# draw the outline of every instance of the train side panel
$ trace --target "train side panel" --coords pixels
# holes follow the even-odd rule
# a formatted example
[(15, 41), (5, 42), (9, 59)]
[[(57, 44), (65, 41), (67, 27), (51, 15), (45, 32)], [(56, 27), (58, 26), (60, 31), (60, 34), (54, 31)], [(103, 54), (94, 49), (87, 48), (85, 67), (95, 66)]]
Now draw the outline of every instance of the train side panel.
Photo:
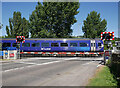
[[(51, 40), (39, 40), (35, 39), (34, 41), (34, 39), (30, 40), (26, 39), (24, 44), (20, 43), (20, 50), (24, 52), (32, 52), (30, 51), (35, 52), (40, 52), (38, 51), (47, 52), (55, 52), (53, 51), (58, 52), (56, 51), (61, 52), (69, 51), (72, 52), (79, 52), (77, 51), (82, 52), (90, 52), (91, 50), (91, 40), (78, 40), (80, 39), (76, 40), (66, 40), (68, 39), (64, 40), (65, 39), (61, 40), (53, 40), (55, 39)], [(102, 40), (95, 40), (96, 47), (95, 45), (95, 47), (97, 52), (100, 51), (104, 51), (103, 42)], [(13, 43), (16, 43), (16, 39), (11, 39), (13, 40), (9, 39), (5, 39), (5, 41), (3, 38), (2, 43), (10, 43), (10, 46), (8, 47), (13, 47)], [(52, 47), (52, 44), (57, 44), (57, 46)], [(3, 47), (3, 49), (5, 48), (7, 47)], [(60, 45), (63, 44), (63, 46)], [(36, 43), (36, 47), (35, 45)]]

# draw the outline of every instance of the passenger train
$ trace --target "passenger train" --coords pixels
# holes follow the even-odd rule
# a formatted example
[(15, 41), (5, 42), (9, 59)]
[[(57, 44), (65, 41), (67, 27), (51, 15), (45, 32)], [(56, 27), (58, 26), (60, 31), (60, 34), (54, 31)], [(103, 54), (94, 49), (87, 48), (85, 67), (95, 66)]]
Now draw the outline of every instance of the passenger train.
[[(20, 51), (25, 52), (103, 52), (104, 50), (103, 41), (100, 39), (88, 39), (72, 38), (26, 38), (25, 41), (25, 43), (20, 43)], [(6, 50), (9, 46), (10, 47), (12, 48), (17, 47), (18, 44), (16, 42), (16, 38), (4, 38), (1, 40), (2, 46), (2, 50)]]

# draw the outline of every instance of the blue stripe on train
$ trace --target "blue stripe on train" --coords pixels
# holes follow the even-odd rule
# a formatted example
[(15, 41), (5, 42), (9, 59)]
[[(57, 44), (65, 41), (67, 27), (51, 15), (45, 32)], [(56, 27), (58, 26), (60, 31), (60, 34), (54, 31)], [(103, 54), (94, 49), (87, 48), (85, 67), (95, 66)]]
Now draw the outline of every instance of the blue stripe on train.
[(90, 47), (69, 47), (69, 50), (76, 51), (90, 51)]

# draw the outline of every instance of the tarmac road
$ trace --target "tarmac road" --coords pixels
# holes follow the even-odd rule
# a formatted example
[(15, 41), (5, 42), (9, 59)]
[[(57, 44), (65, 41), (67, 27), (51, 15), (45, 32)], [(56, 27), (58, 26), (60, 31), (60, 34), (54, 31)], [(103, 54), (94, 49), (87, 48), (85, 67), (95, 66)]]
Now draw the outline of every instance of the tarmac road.
[(2, 64), (3, 71), (2, 72), (2, 82), (3, 86), (85, 86), (88, 82), (89, 79), (94, 75), (96, 70), (100, 65), (100, 63), (103, 58), (104, 57), (92, 57), (88, 58), (76, 57), (71, 57), (65, 58), (67, 57), (59, 58), (50, 57), (44, 58), (45, 57), (40, 57), (38, 58), (26, 59)]

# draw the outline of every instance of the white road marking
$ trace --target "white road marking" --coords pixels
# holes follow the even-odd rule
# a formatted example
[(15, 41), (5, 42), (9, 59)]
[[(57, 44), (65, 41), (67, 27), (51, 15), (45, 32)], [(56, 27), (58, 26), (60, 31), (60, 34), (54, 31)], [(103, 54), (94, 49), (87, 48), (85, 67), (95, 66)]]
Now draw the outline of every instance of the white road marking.
[(100, 64), (98, 65), (96, 66), (99, 67), (102, 65)]
[(20, 69), (27, 68), (39, 65), (45, 65), (55, 63), (60, 62), (65, 60), (69, 60), (74, 59), (76, 58), (70, 58), (72, 59), (67, 59), (55, 61), (49, 62), (38, 64), (34, 63), (30, 63), (20, 62), (19, 63), (32, 64), (34, 65), (32, 65), (23, 67), (10, 69), (9, 70), (1, 71), (3, 72), (7, 72)]
[(87, 65), (96, 61), (91, 61), (89, 62), (81, 65)]
[(31, 64), (35, 65), (37, 63), (32, 63), (22, 62), (18, 62), (20, 63), (27, 64)]
[(1, 65), (11, 64), (9, 63), (4, 63), (0, 64)]
[(38, 65), (44, 65), (54, 63), (59, 62), (61, 61), (52, 61), (54, 62), (49, 62), (40, 64), (36, 64), (29, 66), (22, 67), (18, 68), (11, 69), (3, 71), (4, 72), (6, 72), (16, 70), (25, 68), (32, 67)]
[[(39, 64), (33, 63), (20, 62), (17, 63), (31, 64), (32, 65), (28, 66), (16, 68), (11, 69), (3, 71), (1, 72), (7, 72), (20, 69), (27, 68), (39, 65), (45, 65), (59, 62), (67, 60), (81, 60), (81, 58), (77, 59), (79, 58), (75, 57), (73, 58), (69, 58), (63, 59), (61, 58), (56, 60), (58, 61), (53, 61)], [(87, 65), (95, 61), (93, 61), (89, 62), (81, 65)]]

